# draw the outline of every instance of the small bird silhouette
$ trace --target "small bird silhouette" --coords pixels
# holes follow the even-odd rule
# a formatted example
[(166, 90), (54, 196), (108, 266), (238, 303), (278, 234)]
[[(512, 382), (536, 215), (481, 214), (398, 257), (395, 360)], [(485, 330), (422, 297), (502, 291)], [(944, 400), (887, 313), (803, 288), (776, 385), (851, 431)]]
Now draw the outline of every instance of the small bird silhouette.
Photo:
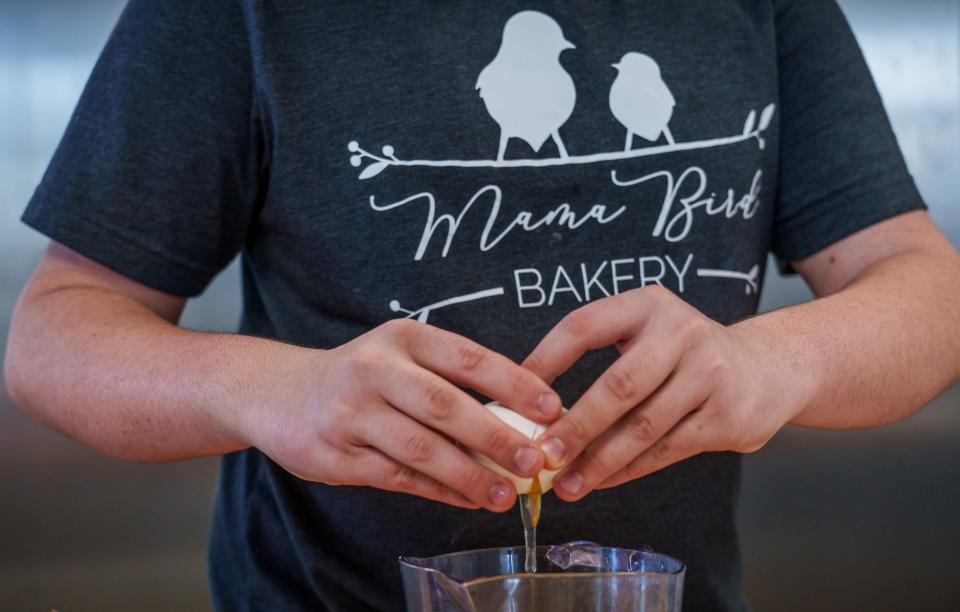
[(662, 133), (669, 144), (676, 144), (668, 126), (676, 103), (672, 94), (662, 78), (660, 69), (656, 62), (647, 55), (635, 52), (629, 52), (624, 55), (619, 63), (611, 64), (620, 72), (611, 87), (609, 98), (610, 107), (614, 117), (627, 128), (625, 151), (631, 150), (633, 133), (651, 142), (657, 141)]
[(508, 19), (503, 30), (501, 45), (496, 56), (479, 74), (476, 85), (490, 115), (500, 126), (500, 139), (497, 160), (503, 160), (510, 137), (522, 138), (537, 153), (549, 136), (556, 142), (561, 159), (569, 156), (557, 131), (572, 114), (576, 100), (576, 90), (572, 79), (559, 62), (560, 52), (576, 47), (565, 38), (560, 27), (554, 19), (544, 13), (529, 10), (517, 13)]

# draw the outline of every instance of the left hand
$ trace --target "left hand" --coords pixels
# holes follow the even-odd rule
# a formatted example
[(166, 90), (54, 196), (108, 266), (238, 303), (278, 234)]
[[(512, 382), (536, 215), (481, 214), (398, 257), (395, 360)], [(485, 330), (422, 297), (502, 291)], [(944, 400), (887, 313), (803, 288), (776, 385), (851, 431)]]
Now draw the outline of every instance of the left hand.
[(787, 355), (778, 354), (775, 340), (736, 326), (726, 327), (714, 322), (661, 286), (653, 285), (592, 302), (568, 314), (542, 340), (522, 364), (550, 384), (589, 350), (615, 345), (622, 354), (566, 413), (539, 437), (550, 469), (564, 468), (554, 487), (559, 498), (576, 502), (594, 489), (618, 486), (705, 451), (754, 452), (763, 446), (779, 429), (803, 409), (806, 398), (812, 396), (810, 384)]

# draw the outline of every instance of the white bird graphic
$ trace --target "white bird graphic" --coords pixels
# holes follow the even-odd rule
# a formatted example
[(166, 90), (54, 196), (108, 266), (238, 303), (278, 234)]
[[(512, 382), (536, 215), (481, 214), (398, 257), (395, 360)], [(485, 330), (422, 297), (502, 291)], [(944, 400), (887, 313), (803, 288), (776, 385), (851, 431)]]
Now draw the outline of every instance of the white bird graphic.
[(645, 54), (630, 51), (624, 55), (619, 63), (612, 64), (619, 72), (610, 89), (609, 102), (612, 113), (627, 129), (625, 151), (631, 150), (633, 133), (649, 141), (656, 142), (662, 133), (669, 144), (676, 144), (668, 126), (676, 103), (672, 94), (662, 78), (660, 68), (654, 60)]
[(479, 74), (476, 85), (490, 115), (500, 126), (500, 139), (497, 160), (503, 160), (510, 137), (523, 138), (537, 153), (549, 136), (556, 142), (561, 159), (569, 156), (557, 131), (572, 114), (576, 100), (576, 90), (572, 79), (559, 62), (560, 52), (576, 47), (565, 38), (560, 27), (554, 19), (544, 13), (529, 10), (517, 13), (508, 19), (503, 30), (501, 45), (496, 56)]

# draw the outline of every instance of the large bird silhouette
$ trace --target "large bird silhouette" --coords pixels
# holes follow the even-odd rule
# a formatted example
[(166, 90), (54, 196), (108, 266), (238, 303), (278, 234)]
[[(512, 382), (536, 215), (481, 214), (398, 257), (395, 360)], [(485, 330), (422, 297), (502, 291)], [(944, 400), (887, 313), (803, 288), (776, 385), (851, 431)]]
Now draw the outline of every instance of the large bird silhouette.
[(576, 48), (573, 44), (566, 40), (559, 25), (549, 15), (536, 11), (522, 11), (509, 18), (504, 26), (500, 48), (496, 56), (479, 74), (476, 85), (490, 115), (500, 125), (500, 138), (497, 160), (503, 160), (509, 139), (514, 136), (526, 141), (537, 153), (550, 136), (554, 140), (562, 158), (569, 156), (557, 131), (572, 114), (576, 100), (576, 90), (572, 79), (559, 62), (559, 56), (563, 50)]
[(662, 133), (670, 145), (675, 144), (669, 125), (675, 105), (675, 99), (662, 78), (660, 68), (652, 58), (641, 53), (629, 52), (623, 56), (619, 63), (611, 65), (620, 72), (611, 87), (609, 98), (611, 111), (618, 121), (627, 128), (625, 151), (631, 150), (633, 133), (649, 141), (656, 142)]

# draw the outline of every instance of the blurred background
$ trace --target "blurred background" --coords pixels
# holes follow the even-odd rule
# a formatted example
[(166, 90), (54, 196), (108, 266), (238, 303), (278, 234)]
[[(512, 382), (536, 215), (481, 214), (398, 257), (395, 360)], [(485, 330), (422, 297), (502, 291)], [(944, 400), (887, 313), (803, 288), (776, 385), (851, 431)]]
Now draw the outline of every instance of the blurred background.
[[(746, 461), (740, 516), (747, 593), (756, 611), (960, 610), (960, 387), (955, 387), (908, 421), (874, 431), (820, 432), (789, 428)], [(0, 384), (0, 611), (209, 610), (206, 588), (205, 547), (217, 462), (211, 459), (164, 465), (138, 465), (104, 458), (17, 413)], [(125, 2), (119, 0), (0, 0), (0, 358), (15, 300), (47, 241), (17, 221), (51, 156), (95, 60)], [(839, 0), (860, 41), (883, 96), (905, 156), (936, 221), (957, 246), (960, 239), (960, 0)], [(206, 330), (232, 331), (239, 317), (239, 274), (235, 263), (187, 310), (183, 325)], [(761, 307), (769, 309), (809, 299), (810, 294), (799, 279), (778, 277), (771, 265)]]

